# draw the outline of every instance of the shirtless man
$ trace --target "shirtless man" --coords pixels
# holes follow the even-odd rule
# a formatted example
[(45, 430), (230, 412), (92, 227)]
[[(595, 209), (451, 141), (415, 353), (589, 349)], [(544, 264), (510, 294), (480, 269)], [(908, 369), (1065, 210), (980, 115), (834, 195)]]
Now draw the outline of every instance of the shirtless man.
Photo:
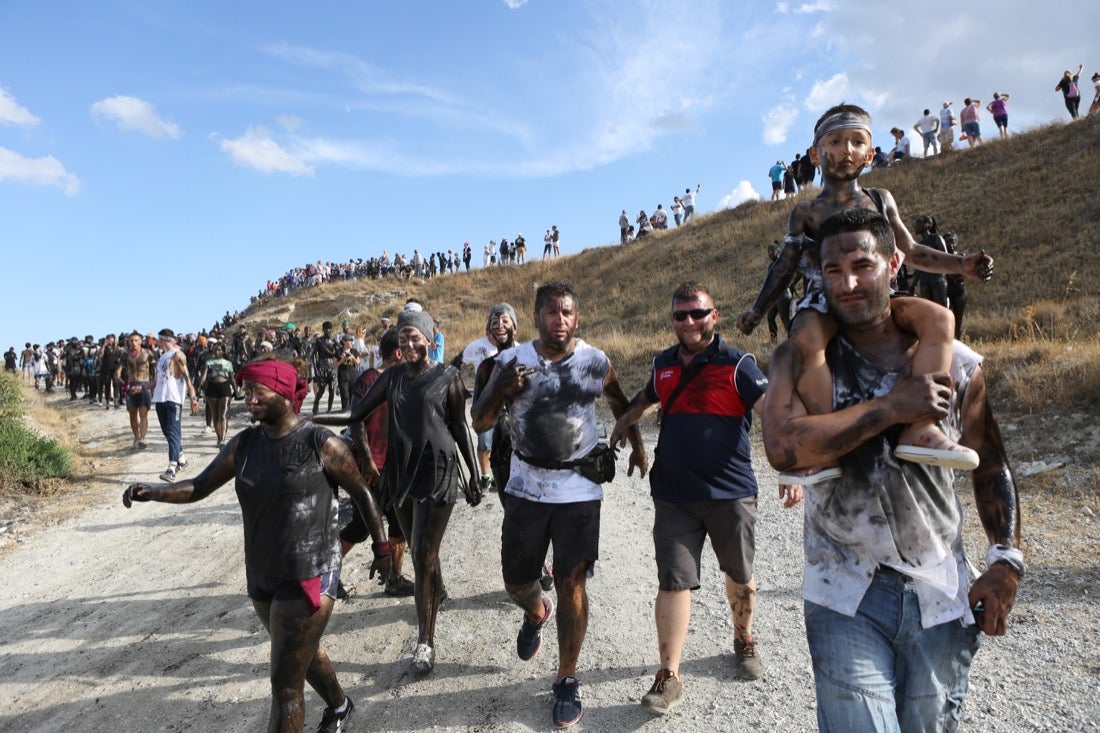
[(129, 338), (128, 350), (125, 355), (125, 364), (128, 377), (125, 389), (127, 409), (129, 413), (131, 429), (134, 437), (132, 449), (141, 450), (146, 448), (146, 437), (148, 429), (148, 412), (151, 406), (152, 392), (150, 388), (155, 361), (152, 352), (142, 347), (142, 336), (134, 331)]

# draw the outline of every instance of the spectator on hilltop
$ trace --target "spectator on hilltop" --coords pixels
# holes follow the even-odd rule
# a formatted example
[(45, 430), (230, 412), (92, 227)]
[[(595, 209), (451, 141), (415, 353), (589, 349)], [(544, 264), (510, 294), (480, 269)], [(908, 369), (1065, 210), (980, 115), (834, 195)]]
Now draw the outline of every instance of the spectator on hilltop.
[(685, 189), (685, 193), (680, 199), (684, 209), (683, 216), (683, 221), (685, 226), (693, 216), (695, 209), (695, 197), (699, 192), (701, 188), (701, 184), (697, 184), (697, 189), (693, 192), (689, 189)]
[(625, 244), (630, 222), (626, 210), (623, 209), (619, 218), (620, 234), (620, 244)]
[(644, 210), (640, 210), (636, 218), (635, 222), (638, 228), (637, 230), (638, 234), (636, 235), (640, 238), (647, 235), (651, 228), (648, 216)]
[(940, 120), (934, 115), (932, 115), (929, 109), (924, 109), (923, 114), (914, 125), (914, 130), (922, 137), (923, 147), (923, 156), (928, 158), (928, 152), (930, 145), (933, 150), (933, 154), (938, 154), (939, 150), (937, 140), (937, 133), (940, 127)]
[(777, 160), (775, 164), (769, 169), (769, 177), (771, 181), (772, 192), (771, 197), (771, 201), (777, 201), (781, 199), (783, 180), (786, 168), (782, 160)]
[(683, 206), (679, 197), (675, 196), (672, 204), (670, 208), (673, 214), (674, 220), (677, 227), (681, 226), (682, 218)]
[(987, 110), (992, 114), (995, 123), (997, 127), (1000, 139), (1006, 139), (1008, 135), (1007, 129), (1008, 121), (1008, 116), (1006, 104), (1011, 95), (1008, 93), (995, 93), (993, 95), (993, 101), (987, 106)]
[(954, 140), (954, 129), (958, 122), (950, 101), (945, 101), (939, 113), (939, 126), (938, 141), (940, 146), (940, 150), (945, 153), (953, 150)]
[(894, 127), (890, 131), (895, 140), (895, 145), (888, 157), (891, 165), (910, 156), (910, 144), (904, 130)]
[(791, 164), (785, 168), (783, 179), (783, 188), (784, 198), (788, 198), (797, 194), (797, 186), (795, 181), (794, 164)]
[(960, 120), (962, 124), (962, 136), (967, 140), (969, 147), (973, 148), (982, 144), (980, 128), (980, 100), (968, 98), (964, 99), (964, 108), (960, 115)]
[(1079, 118), (1080, 93), (1078, 86), (1079, 77), (1083, 70), (1083, 64), (1080, 64), (1076, 74), (1067, 69), (1056, 86), (1054, 91), (1062, 91), (1065, 105), (1070, 114), (1072, 119), (1075, 120)]
[(667, 214), (660, 203), (651, 218), (651, 222), (653, 225), (654, 229), (663, 230), (668, 228)]
[(552, 225), (551, 239), (553, 254), (554, 257), (560, 257), (560, 233), (556, 225)]
[(553, 238), (550, 229), (547, 229), (544, 238), (544, 249), (542, 259), (544, 260), (552, 255), (553, 247)]

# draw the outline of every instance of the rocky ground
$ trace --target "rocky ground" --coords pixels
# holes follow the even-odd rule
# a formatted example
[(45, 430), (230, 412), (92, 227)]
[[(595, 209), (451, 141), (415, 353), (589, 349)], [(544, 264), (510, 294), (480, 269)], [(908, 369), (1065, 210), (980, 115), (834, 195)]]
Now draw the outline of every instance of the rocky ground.
[[(8, 498), (0, 506), (0, 667), (0, 731), (254, 731), (264, 728), (268, 705), (268, 642), (244, 593), (239, 512), (229, 485), (195, 506), (144, 504), (126, 511), (118, 498), (129, 481), (154, 480), (166, 464), (166, 448), (153, 423), (149, 450), (133, 452), (125, 410), (94, 409), (55, 395), (50, 401), (82, 455), (77, 480), (44, 505)], [(732, 627), (713, 557), (704, 561), (704, 587), (694, 595), (693, 617), (684, 657), (685, 702), (665, 718), (652, 718), (638, 704), (658, 667), (652, 606), (655, 589), (647, 482), (622, 475), (606, 488), (600, 561), (590, 586), (591, 622), (580, 665), (585, 713), (577, 731), (809, 731), (815, 728), (812, 674), (801, 621), (801, 509), (781, 510), (772, 470), (760, 460), (761, 508), (757, 535), (759, 598), (756, 630), (767, 673), (761, 682), (739, 682), (732, 671)], [(527, 664), (515, 658), (514, 639), (520, 616), (502, 591), (499, 573), (499, 505), (492, 495), (481, 506), (456, 508), (444, 545), (444, 571), (450, 595), (439, 620), (436, 671), (419, 679), (406, 669), (416, 633), (411, 599), (388, 599), (366, 578), (367, 551), (350, 555), (343, 577), (356, 590), (352, 599), (338, 604), (324, 641), (347, 691), (359, 705), (351, 730), (410, 731), (524, 731), (549, 729), (557, 634), (550, 628), (541, 655)], [(1028, 490), (1036, 481), (1021, 479), (1028, 575), (1020, 593), (1008, 637), (985, 640), (973, 669), (963, 729), (984, 732), (1100, 730), (1100, 619), (1094, 599), (1100, 578), (1094, 486), (1068, 491)], [(185, 417), (184, 444), (196, 470), (216, 454), (213, 434), (203, 434), (201, 418)], [(980, 559), (986, 544), (970, 507), (968, 547)], [(308, 729), (315, 727), (324, 703), (307, 690)], [(1025, 466), (1039, 474), (1053, 469), (1029, 455)], [(1057, 467), (1071, 486), (1080, 466)]]

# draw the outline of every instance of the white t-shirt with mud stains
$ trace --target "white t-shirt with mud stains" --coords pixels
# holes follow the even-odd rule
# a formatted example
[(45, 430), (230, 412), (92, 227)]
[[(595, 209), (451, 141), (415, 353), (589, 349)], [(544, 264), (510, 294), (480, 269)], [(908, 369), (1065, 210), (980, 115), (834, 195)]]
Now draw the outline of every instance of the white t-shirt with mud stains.
[[(961, 511), (954, 487), (954, 471), (896, 459), (892, 454), (903, 425), (895, 425), (841, 458), (842, 477), (806, 488), (805, 502), (803, 598), (847, 616), (854, 616), (880, 564), (914, 578), (924, 628), (961, 618), (968, 624), (975, 623), (968, 602), (969, 582), (963, 548)], [(839, 338), (831, 343), (826, 354), (834, 378), (833, 403), (835, 411), (889, 393), (900, 373), (884, 371), (864, 360), (854, 348)], [(983, 358), (956, 340), (951, 367), (954, 389), (949, 415), (939, 426), (954, 441), (961, 433), (961, 408), (969, 382)]]

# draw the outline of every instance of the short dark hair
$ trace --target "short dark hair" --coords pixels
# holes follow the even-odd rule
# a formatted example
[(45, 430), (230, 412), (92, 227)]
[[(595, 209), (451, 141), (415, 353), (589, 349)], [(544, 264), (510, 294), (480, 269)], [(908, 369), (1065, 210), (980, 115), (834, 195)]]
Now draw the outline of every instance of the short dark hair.
[(544, 305), (553, 298), (562, 298), (567, 296), (573, 298), (575, 306), (577, 303), (577, 297), (570, 283), (560, 281), (547, 283), (539, 287), (536, 292), (534, 308), (535, 312), (539, 312)]
[(396, 328), (392, 327), (385, 330), (382, 334), (379, 340), (379, 352), (382, 359), (386, 360), (390, 359), (397, 350), (399, 341), (398, 336), (398, 332)]
[(701, 294), (711, 298), (711, 293), (707, 287), (695, 281), (686, 281), (680, 284), (672, 296), (672, 304), (692, 299)]
[(818, 241), (823, 244), (827, 238), (843, 233), (863, 231), (869, 232), (876, 241), (876, 250), (886, 258), (892, 257), (896, 249), (896, 242), (893, 230), (888, 220), (876, 211), (870, 209), (854, 208), (842, 211), (828, 218), (821, 226), (818, 231)]

